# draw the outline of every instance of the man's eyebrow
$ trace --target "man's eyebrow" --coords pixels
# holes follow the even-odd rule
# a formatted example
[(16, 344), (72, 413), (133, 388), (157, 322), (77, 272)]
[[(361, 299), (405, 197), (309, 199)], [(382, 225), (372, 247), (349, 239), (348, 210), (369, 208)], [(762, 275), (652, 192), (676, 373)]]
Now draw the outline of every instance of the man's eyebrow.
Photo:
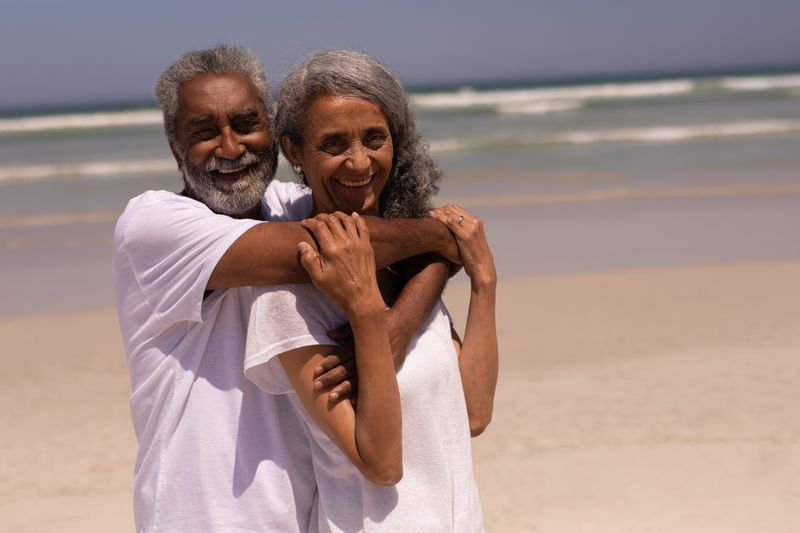
[(243, 119), (260, 119), (261, 115), (257, 109), (246, 109), (235, 112), (234, 118)]
[(190, 118), (186, 127), (190, 129), (214, 120), (214, 117), (211, 115), (201, 115)]

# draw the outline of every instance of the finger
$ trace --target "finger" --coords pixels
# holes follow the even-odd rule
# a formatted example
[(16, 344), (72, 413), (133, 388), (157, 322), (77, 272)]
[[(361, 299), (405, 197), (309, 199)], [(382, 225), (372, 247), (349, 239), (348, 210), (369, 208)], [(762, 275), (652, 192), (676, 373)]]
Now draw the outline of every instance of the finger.
[(353, 217), (358, 234), (359, 237), (365, 239), (369, 239), (369, 231), (368, 227), (364, 218), (360, 216), (357, 212), (353, 212)]
[(332, 215), (326, 216), (325, 223), (327, 224), (328, 228), (333, 236), (338, 239), (344, 239), (346, 235), (345, 229), (339, 217)]
[(301, 264), (308, 273), (313, 279), (317, 278), (322, 272), (323, 268), (322, 269), (321, 259), (316, 251), (311, 245), (303, 241), (298, 244), (298, 251)]
[(329, 400), (332, 402), (337, 402), (350, 397), (352, 393), (353, 389), (352, 385), (349, 381), (345, 381), (334, 388), (330, 391), (329, 396)]
[(333, 214), (341, 223), (345, 233), (354, 237), (358, 235), (356, 227), (355, 222), (352, 215), (350, 216), (340, 211), (333, 212)]
[(315, 374), (319, 371), (319, 375), (314, 378), (314, 385), (317, 390), (327, 387), (334, 387), (345, 380), (353, 377), (356, 373), (356, 367), (354, 359), (349, 359), (341, 362), (341, 363), (327, 369), (323, 369), (320, 365), (315, 368)]
[(429, 212), (429, 216), (443, 223), (445, 223), (448, 216), (446, 209), (440, 208), (435, 209)]
[(313, 219), (303, 220), (300, 224), (306, 229), (311, 232), (314, 238), (319, 245), (320, 249), (323, 249), (330, 246), (334, 239), (326, 222), (318, 216)]
[(318, 377), (314, 379), (314, 388), (317, 390), (322, 390), (328, 388), (335, 387), (346, 380), (351, 376), (351, 372), (344, 365), (339, 365), (334, 368), (327, 371)]
[(337, 354), (330, 354), (323, 359), (314, 369), (314, 375), (317, 376), (321, 375), (342, 364), (343, 358)]
[(330, 394), (334, 400), (341, 400), (347, 397), (355, 397), (358, 389), (358, 380), (356, 375), (353, 375), (347, 380), (338, 385), (332, 389)]

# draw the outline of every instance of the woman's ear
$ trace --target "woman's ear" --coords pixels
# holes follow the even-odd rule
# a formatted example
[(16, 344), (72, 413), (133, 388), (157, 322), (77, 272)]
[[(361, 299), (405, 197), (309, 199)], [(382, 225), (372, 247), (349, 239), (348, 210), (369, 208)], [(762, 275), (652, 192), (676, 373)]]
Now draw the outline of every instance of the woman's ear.
[(302, 166), (302, 152), (301, 148), (291, 141), (291, 139), (286, 135), (281, 136), (281, 144), (285, 154), (290, 163), (294, 166), (298, 165)]

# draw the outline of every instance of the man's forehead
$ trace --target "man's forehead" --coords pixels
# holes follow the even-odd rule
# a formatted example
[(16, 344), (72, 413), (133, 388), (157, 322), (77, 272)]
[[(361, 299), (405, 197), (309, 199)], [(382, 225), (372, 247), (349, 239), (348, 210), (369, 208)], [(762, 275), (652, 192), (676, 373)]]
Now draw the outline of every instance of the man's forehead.
[(244, 75), (235, 73), (225, 74), (208, 73), (196, 77), (182, 84), (178, 91), (178, 117), (187, 118), (200, 114), (234, 114), (251, 110), (263, 110), (263, 102), (258, 90), (250, 79)]

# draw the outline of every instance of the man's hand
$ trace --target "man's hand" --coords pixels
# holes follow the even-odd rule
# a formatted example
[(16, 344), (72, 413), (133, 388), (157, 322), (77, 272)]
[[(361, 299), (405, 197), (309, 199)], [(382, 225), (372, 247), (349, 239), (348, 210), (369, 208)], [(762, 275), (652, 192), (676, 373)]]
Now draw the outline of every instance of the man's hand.
[[(331, 388), (330, 399), (335, 402), (349, 398), (352, 403), (356, 403), (358, 375), (354, 357), (352, 331), (349, 324), (344, 325), (328, 332), (328, 336), (342, 345), (345, 349), (341, 354), (329, 355), (315, 368), (314, 377), (314, 383), (315, 389), (320, 390)], [(395, 369), (399, 370), (404, 361), (408, 345), (416, 331), (408, 323), (400, 312), (390, 308), (387, 312), (387, 326)]]
[(319, 391), (330, 387), (329, 400), (334, 403), (346, 399), (350, 399), (351, 403), (355, 404), (357, 395), (357, 374), (352, 333), (348, 323), (341, 327), (328, 333), (330, 338), (339, 342), (341, 347), (336, 354), (328, 355), (314, 370), (314, 388)]

